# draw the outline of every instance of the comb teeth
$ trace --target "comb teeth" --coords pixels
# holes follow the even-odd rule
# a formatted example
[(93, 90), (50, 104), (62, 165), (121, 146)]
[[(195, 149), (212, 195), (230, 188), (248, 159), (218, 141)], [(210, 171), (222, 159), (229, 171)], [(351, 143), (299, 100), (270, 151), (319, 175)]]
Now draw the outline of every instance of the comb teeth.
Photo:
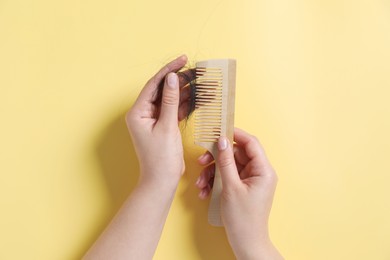
[[(195, 86), (195, 106), (194, 139), (196, 144), (204, 148), (211, 153), (214, 158), (217, 158), (219, 154), (218, 147), (216, 143), (221, 135), (225, 136), (233, 144), (234, 118), (235, 83), (236, 71), (236, 61), (232, 59), (217, 59), (215, 60), (208, 60), (197, 62), (195, 71), (196, 75)], [(222, 182), (218, 165), (216, 165), (213, 183), (213, 190), (210, 200), (208, 216), (209, 223), (214, 226), (223, 226), (220, 207), (222, 188)]]
[(195, 131), (194, 136), (195, 142), (217, 142), (217, 141), (221, 134), (222, 110), (222, 99), (223, 93), (222, 89), (223, 75), (221, 68), (197, 67), (196, 70), (196, 80), (195, 103), (196, 112), (195, 115)]

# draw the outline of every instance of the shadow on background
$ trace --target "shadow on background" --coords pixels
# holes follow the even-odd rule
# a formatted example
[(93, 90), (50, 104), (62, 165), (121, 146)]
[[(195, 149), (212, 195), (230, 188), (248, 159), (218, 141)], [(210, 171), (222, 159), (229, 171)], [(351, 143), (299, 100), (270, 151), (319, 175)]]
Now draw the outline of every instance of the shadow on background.
[(107, 183), (107, 187), (111, 195), (112, 207), (113, 212), (116, 213), (135, 186), (138, 180), (139, 174), (139, 166), (137, 158), (125, 121), (125, 112), (123, 112), (109, 124), (102, 138), (97, 147), (97, 153), (99, 161), (101, 165), (102, 171)]
[(103, 221), (92, 231), (90, 236), (87, 241), (86, 246), (76, 259), (81, 259), (82, 257), (92, 245), (103, 231), (110, 221), (114, 216), (136, 185), (138, 180), (139, 172), (139, 166), (136, 154), (130, 137), (127, 128), (125, 121), (125, 111), (111, 121), (103, 131), (101, 139), (98, 142), (95, 148), (97, 159), (101, 167), (101, 173), (106, 181), (107, 189), (111, 197), (110, 199), (111, 209), (106, 214)]
[[(78, 259), (82, 257), (108, 224), (120, 207), (137, 184), (139, 173), (139, 166), (136, 154), (130, 137), (127, 129), (124, 117), (126, 112), (124, 110), (118, 117), (111, 121), (103, 132), (102, 136), (96, 147), (96, 152), (111, 198), (112, 208), (107, 214), (105, 219), (96, 228), (89, 238), (87, 246)], [(181, 194), (176, 194), (183, 202), (185, 209), (191, 213), (193, 235), (200, 258), (206, 260), (224, 259), (225, 260), (235, 259), (226, 237), (224, 228), (216, 228), (208, 224), (207, 219), (208, 201), (202, 201), (197, 197), (198, 191), (194, 184), (198, 176), (201, 169), (197, 163), (195, 157), (190, 155), (187, 151), (194, 147), (194, 144), (188, 142), (188, 140), (184, 140), (184, 144), (186, 167), (186, 172), (181, 181), (184, 188)]]

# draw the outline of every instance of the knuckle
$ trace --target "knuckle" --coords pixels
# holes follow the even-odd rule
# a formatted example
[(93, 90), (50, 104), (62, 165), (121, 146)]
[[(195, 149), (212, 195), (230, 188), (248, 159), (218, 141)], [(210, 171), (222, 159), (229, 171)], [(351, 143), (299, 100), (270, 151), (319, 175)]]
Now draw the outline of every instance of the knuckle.
[(176, 95), (174, 95), (176, 94), (171, 92), (173, 91), (166, 91), (169, 93), (165, 93), (164, 97), (163, 97), (162, 101), (164, 105), (171, 105), (169, 106), (177, 105), (178, 103), (178, 99)]
[(277, 184), (278, 180), (279, 180), (278, 176), (275, 171), (271, 166), (268, 170), (268, 174), (267, 175), (269, 179), (272, 183)]
[(169, 64), (168, 64), (164, 66), (160, 69), (160, 70), (158, 74), (158, 75), (163, 77), (167, 74), (169, 73), (170, 69)]
[(125, 120), (128, 125), (129, 125), (133, 122), (135, 117), (134, 113), (132, 109), (130, 109), (130, 110), (126, 112), (125, 116)]
[(172, 71), (173, 64), (168, 64), (163, 67), (162, 68), (158, 74), (160, 75), (158, 76), (164, 77), (170, 72)]
[(257, 137), (253, 135), (250, 136), (251, 142), (255, 143), (259, 145), (260, 143)]
[(167, 74), (174, 69), (172, 68), (173, 66), (173, 64), (171, 63), (166, 65), (164, 70), (164, 74)]
[(221, 168), (225, 168), (231, 166), (233, 163), (233, 159), (229, 156), (221, 156), (219, 159), (219, 167)]

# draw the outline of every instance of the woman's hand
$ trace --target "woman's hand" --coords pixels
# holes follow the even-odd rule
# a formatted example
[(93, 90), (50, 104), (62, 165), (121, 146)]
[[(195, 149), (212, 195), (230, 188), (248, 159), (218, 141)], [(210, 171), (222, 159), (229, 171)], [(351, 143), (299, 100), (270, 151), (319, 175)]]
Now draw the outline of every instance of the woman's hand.
[[(235, 129), (234, 136), (235, 143), (233, 148), (229, 143), (228, 139), (221, 137), (218, 143), (219, 154), (217, 164), (220, 170), (223, 186), (221, 201), (221, 214), (229, 241), (236, 255), (237, 259), (283, 259), (271, 243), (268, 232), (268, 219), (272, 205), (273, 197), (277, 182), (277, 177), (273, 169), (266, 156), (264, 151), (256, 137), (250, 135), (239, 129)], [(210, 192), (215, 166), (213, 159), (210, 153), (205, 153), (198, 160), (201, 165), (206, 166), (199, 178), (196, 185), (201, 191), (199, 195), (202, 199), (206, 198)]]
[(152, 259), (163, 229), (176, 189), (179, 180), (184, 170), (182, 141), (178, 126), (179, 121), (185, 117), (188, 112), (189, 88), (185, 87), (194, 77), (193, 70), (175, 73), (184, 66), (187, 60), (186, 56), (181, 56), (162, 68), (153, 78), (148, 81), (131, 110), (126, 114), (126, 122), (133, 141), (140, 164), (140, 181), (106, 229), (87, 253), (83, 259)]
[[(188, 111), (188, 104), (189, 92), (188, 88), (182, 88), (195, 78), (191, 70), (176, 74), (187, 62), (186, 56), (181, 56), (168, 64), (147, 82), (135, 103), (126, 116), (126, 122), (135, 147), (136, 152), (140, 165), (140, 182), (145, 182), (172, 187), (176, 187), (181, 176), (185, 169), (181, 136), (178, 126), (179, 121), (185, 117)], [(162, 86), (162, 95), (160, 98), (161, 90)]]

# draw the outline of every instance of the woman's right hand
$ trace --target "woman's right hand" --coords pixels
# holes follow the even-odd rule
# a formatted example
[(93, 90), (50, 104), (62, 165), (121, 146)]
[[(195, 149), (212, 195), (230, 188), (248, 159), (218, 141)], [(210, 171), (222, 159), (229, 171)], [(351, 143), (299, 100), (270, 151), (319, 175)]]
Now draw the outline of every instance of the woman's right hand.
[[(273, 169), (266, 156), (264, 151), (256, 137), (250, 135), (242, 130), (236, 128), (234, 134), (234, 148), (229, 142), (227, 138), (221, 137), (218, 142), (219, 156), (216, 162), (220, 170), (223, 186), (221, 201), (221, 212), (222, 218), (228, 238), (237, 259), (283, 259), (270, 240), (268, 230), (268, 220), (273, 200), (274, 193), (277, 182), (277, 177)], [(196, 185), (201, 191), (199, 196), (202, 200), (209, 195), (214, 174), (215, 164), (210, 153), (205, 153), (198, 160), (201, 165), (206, 166), (199, 178)]]

